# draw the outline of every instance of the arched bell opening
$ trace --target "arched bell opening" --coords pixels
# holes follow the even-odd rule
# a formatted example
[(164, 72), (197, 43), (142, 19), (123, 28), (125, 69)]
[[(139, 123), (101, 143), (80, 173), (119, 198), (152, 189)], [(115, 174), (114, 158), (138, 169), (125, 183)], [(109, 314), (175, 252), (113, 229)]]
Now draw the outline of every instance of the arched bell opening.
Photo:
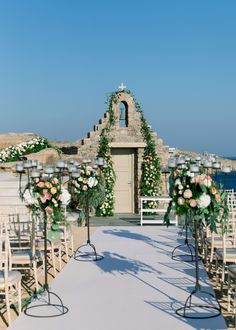
[(124, 101), (123, 101), (119, 103), (119, 127), (122, 128), (128, 127), (128, 104)]

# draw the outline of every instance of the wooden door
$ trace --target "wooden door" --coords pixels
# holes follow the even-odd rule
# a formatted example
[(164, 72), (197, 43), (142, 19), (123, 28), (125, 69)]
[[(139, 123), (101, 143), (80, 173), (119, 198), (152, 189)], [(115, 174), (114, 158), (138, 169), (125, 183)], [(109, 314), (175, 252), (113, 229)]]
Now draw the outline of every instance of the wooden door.
[(114, 186), (115, 206), (115, 213), (134, 213), (134, 184), (133, 180), (134, 176), (134, 149), (126, 149), (118, 148), (116, 149), (112, 149), (112, 157), (114, 165), (114, 169), (116, 177), (115, 188)]

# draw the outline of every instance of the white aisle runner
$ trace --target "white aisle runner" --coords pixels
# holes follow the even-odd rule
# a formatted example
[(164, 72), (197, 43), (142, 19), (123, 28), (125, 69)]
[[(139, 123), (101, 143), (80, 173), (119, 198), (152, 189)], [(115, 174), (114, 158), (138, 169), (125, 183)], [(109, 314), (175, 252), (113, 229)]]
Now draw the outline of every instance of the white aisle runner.
[[(175, 310), (182, 305), (194, 287), (195, 281), (195, 270), (194, 263), (189, 263), (171, 260), (171, 251), (184, 239), (178, 236), (178, 228), (152, 227), (100, 227), (92, 237), (92, 242), (96, 247), (98, 252), (104, 255), (104, 260), (96, 262), (80, 262), (72, 259), (52, 283), (50, 289), (60, 296), (64, 303), (69, 309), (68, 313), (62, 316), (53, 318), (32, 318), (23, 314), (11, 325), (10, 330), (124, 330), (146, 330), (209, 329), (213, 330), (222, 329), (228, 329), (222, 316), (210, 319), (200, 320), (185, 319), (175, 315)], [(205, 290), (211, 291), (206, 272), (201, 267), (200, 272), (201, 283)]]

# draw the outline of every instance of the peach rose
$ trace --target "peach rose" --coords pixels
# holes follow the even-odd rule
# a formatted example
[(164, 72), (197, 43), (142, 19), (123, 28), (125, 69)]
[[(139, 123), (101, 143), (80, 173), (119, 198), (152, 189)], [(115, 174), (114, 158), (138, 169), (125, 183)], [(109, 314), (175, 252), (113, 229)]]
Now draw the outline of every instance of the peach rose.
[(52, 187), (50, 191), (52, 195), (56, 194), (57, 190), (57, 188), (56, 187)]
[(37, 185), (39, 188), (43, 188), (44, 186), (44, 182), (40, 181)]
[(214, 187), (211, 188), (211, 192), (214, 196), (217, 192), (217, 189)]
[(195, 199), (191, 199), (190, 198), (189, 203), (192, 208), (197, 206), (197, 203)]

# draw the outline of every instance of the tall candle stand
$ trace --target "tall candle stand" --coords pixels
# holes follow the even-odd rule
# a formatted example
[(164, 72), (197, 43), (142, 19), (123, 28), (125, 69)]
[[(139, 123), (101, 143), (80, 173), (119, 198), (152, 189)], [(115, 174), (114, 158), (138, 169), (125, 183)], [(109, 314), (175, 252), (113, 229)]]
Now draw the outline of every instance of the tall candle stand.
[[(47, 254), (48, 248), (47, 244), (48, 240), (47, 235), (47, 225), (48, 221), (46, 212), (43, 210), (43, 222), (44, 226), (43, 230), (44, 242), (44, 284), (42, 289), (42, 293), (34, 293), (31, 300), (31, 304), (30, 304), (25, 308), (24, 313), (28, 316), (38, 318), (50, 318), (64, 315), (70, 310), (65, 306), (60, 297), (49, 289), (48, 278), (48, 259)], [(30, 192), (33, 183), (30, 181), (41, 177), (41, 172), (40, 174), (41, 167), (37, 168), (34, 166), (29, 166), (29, 163), (26, 163), (27, 174), (28, 182), (28, 188)], [(21, 177), (23, 172), (22, 167), (16, 164), (16, 170), (20, 175), (20, 191), (22, 191), (21, 182)], [(54, 170), (52, 167), (46, 167), (44, 174), (50, 177), (53, 174)], [(32, 232), (32, 244), (35, 244), (34, 239), (34, 232)], [(34, 216), (32, 216), (32, 227), (34, 230)], [(57, 303), (54, 302), (56, 297)], [(37, 300), (40, 303), (36, 303)]]
[[(89, 195), (88, 191), (86, 192), (85, 193), (85, 218), (87, 229), (87, 240), (86, 244), (84, 244), (78, 247), (74, 254), (74, 259), (78, 261), (90, 262), (91, 261), (99, 261), (103, 259), (104, 258), (102, 255), (98, 254), (96, 250), (95, 245), (91, 243), (90, 234), (90, 217), (89, 212), (90, 204)], [(94, 168), (95, 168), (99, 167), (100, 169), (105, 166), (103, 158), (99, 157), (95, 162)], [(76, 179), (80, 176), (80, 172), (71, 172), (71, 177)], [(83, 160), (84, 165), (91, 163), (90, 159), (87, 158)]]
[[(203, 290), (200, 284), (199, 277), (199, 267), (198, 244), (198, 235), (197, 220), (194, 220), (195, 242), (195, 287), (187, 298), (183, 307), (181, 307), (176, 310), (176, 314), (182, 317), (192, 319), (207, 319), (216, 317), (221, 314), (221, 308), (219, 304), (214, 295), (210, 292)], [(194, 303), (193, 300), (194, 295), (197, 298), (209, 297), (203, 301), (205, 302), (199, 303)], [(217, 304), (217, 306), (209, 303), (213, 298)]]
[[(175, 247), (173, 251), (172, 250), (171, 258), (174, 260), (180, 261), (181, 260), (187, 262), (191, 262), (195, 260), (194, 246), (189, 241), (188, 229), (189, 227), (189, 216), (187, 213), (185, 216), (185, 221), (184, 225), (185, 231), (185, 235), (184, 242)], [(182, 155), (180, 155), (177, 159), (173, 158), (169, 159), (168, 167), (172, 169), (172, 172), (176, 167), (181, 168), (186, 168), (187, 165), (190, 159), (189, 158)], [(198, 166), (193, 164), (190, 168), (191, 172), (196, 174), (199, 173), (199, 168)], [(181, 250), (188, 250), (184, 253), (183, 251), (183, 253), (179, 252)]]

